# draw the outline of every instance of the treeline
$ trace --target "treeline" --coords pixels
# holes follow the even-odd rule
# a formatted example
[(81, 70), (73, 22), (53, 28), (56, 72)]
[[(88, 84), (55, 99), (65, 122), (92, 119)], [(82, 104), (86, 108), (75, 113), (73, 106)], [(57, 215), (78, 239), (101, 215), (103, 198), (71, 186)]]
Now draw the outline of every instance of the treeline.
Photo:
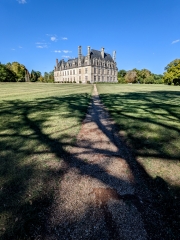
[(45, 72), (43, 77), (40, 71), (38, 71), (32, 70), (30, 73), (24, 65), (17, 62), (11, 62), (13, 63), (1, 64), (0, 62), (0, 82), (38, 82), (36, 81), (44, 82), (54, 82), (54, 71), (48, 72), (50, 73)]
[(135, 69), (128, 71), (122, 70), (118, 71), (118, 82), (121, 83), (135, 83), (154, 84), (162, 84), (162, 83), (170, 85), (180, 85), (180, 59), (176, 59), (171, 62), (165, 67), (165, 71), (163, 75), (159, 74), (155, 74), (150, 71), (146, 69), (139, 70), (135, 68)]
[(135, 69), (127, 71), (123, 70), (118, 71), (118, 82), (121, 83), (132, 83), (155, 84), (162, 84), (163, 82), (163, 75), (159, 74), (155, 74), (150, 71), (146, 69), (139, 70), (135, 68)]

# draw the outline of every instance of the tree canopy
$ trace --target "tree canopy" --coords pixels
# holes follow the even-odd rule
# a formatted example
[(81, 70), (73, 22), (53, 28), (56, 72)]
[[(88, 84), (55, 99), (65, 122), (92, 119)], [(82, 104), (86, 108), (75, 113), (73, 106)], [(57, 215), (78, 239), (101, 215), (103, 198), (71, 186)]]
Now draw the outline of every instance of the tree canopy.
[(169, 63), (165, 68), (166, 72), (165, 72), (163, 77), (164, 83), (169, 85), (173, 84), (176, 85), (180, 85), (180, 59), (175, 59), (175, 60)]
[(25, 66), (17, 62), (13, 62), (11, 63), (7, 63), (6, 66), (8, 69), (15, 73), (16, 77), (16, 81), (20, 82), (24, 82), (25, 81), (25, 77), (27, 70)]
[(0, 64), (0, 82), (16, 82), (17, 78), (16, 74), (12, 71), (5, 65), (4, 64)]
[(159, 83), (163, 83), (162, 79), (163, 75), (159, 74), (154, 74), (150, 71), (147, 69), (137, 70), (139, 69), (134, 68), (134, 69), (127, 71), (123, 70), (123, 69), (118, 71), (118, 82), (121, 83), (141, 83), (150, 84)]

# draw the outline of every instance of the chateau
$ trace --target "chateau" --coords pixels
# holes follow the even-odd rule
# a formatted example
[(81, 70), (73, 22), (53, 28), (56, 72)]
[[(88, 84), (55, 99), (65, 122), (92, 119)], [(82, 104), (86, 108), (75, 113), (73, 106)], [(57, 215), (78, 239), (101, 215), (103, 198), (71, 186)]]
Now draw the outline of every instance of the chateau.
[(63, 59), (58, 62), (58, 59), (56, 59), (56, 65), (54, 71), (54, 81), (57, 82), (63, 83), (64, 82), (84, 83), (107, 82), (117, 82), (117, 74), (118, 70), (116, 64), (116, 54), (115, 50), (113, 53), (113, 57), (109, 54), (104, 52), (104, 48), (101, 48), (101, 51), (95, 50), (91, 50), (89, 46), (87, 48), (87, 55), (85, 56), (82, 55), (82, 49), (80, 45), (78, 48), (78, 57), (74, 59), (69, 59), (67, 62)]

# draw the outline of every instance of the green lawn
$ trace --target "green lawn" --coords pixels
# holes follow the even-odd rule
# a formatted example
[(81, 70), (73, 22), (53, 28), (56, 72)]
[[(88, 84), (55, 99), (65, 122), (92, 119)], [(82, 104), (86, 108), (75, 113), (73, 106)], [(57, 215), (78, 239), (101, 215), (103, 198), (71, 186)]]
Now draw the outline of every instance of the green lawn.
[(48, 207), (50, 207), (53, 200), (53, 192), (61, 179), (62, 171), (60, 166), (62, 157), (72, 145), (75, 140), (88, 106), (91, 97), (92, 85), (64, 84), (48, 84), (26, 83), (0, 83), (0, 239), (30, 239), (34, 233), (38, 234), (42, 234), (48, 212)]
[(145, 170), (149, 179), (150, 177), (150, 187), (155, 193), (155, 200), (161, 210), (168, 220), (168, 224), (172, 232), (172, 239), (177, 239), (180, 222), (180, 87), (175, 86), (157, 85), (126, 84), (122, 85), (118, 84), (113, 85), (103, 84), (97, 84), (98, 91), (101, 99), (107, 108), (117, 124), (120, 134), (128, 146), (132, 149), (137, 161)]

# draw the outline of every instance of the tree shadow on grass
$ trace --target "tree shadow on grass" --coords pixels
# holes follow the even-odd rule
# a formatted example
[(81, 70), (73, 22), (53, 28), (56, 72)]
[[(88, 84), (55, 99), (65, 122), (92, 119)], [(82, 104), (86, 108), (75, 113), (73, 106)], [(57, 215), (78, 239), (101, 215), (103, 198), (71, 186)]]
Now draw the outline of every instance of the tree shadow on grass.
[[(124, 182), (120, 179), (117, 179), (106, 172), (97, 164), (91, 165), (69, 154), (66, 150), (67, 147), (72, 146), (72, 134), (64, 134), (53, 137), (49, 134), (45, 133), (45, 124), (52, 115), (54, 110), (61, 110), (60, 106), (66, 109), (63, 120), (72, 117), (72, 113), (77, 117), (79, 122), (81, 122), (87, 110), (88, 98), (86, 95), (74, 95), (72, 96), (50, 98), (45, 100), (37, 100), (32, 102), (12, 101), (6, 102), (1, 113), (6, 120), (1, 130), (3, 138), (0, 139), (1, 160), (2, 162), (0, 170), (1, 175), (4, 179), (4, 183), (1, 188), (0, 197), (0, 212), (5, 219), (7, 214), (9, 214), (5, 227), (2, 230), (2, 239), (36, 239), (39, 235), (42, 240), (47, 234), (47, 220), (49, 216), (54, 195), (53, 194), (64, 173), (61, 165), (54, 168), (42, 168), (38, 165), (42, 163), (34, 158), (34, 153), (47, 154), (52, 153), (58, 161), (62, 160), (67, 163), (69, 167), (75, 167), (79, 169), (81, 175), (87, 175), (97, 179), (103, 182), (110, 187), (114, 188), (113, 182)], [(177, 224), (178, 214), (177, 203), (172, 210), (171, 206), (174, 201), (173, 196), (171, 196), (167, 185), (163, 179), (153, 180), (136, 160), (130, 149), (123, 144), (123, 152), (119, 145), (118, 136), (114, 135), (114, 143), (120, 150), (116, 153), (109, 151), (108, 154), (116, 154), (124, 158), (128, 163), (137, 182), (137, 191), (135, 196), (130, 200), (127, 196), (123, 196), (125, 202), (136, 206), (138, 210), (141, 214), (148, 234), (152, 239), (163, 239), (169, 239), (170, 235), (174, 240), (178, 236), (177, 225), (171, 223), (173, 220)], [(98, 126), (110, 140), (112, 132), (108, 130), (110, 126), (104, 126), (102, 122), (101, 109), (97, 109), (96, 115), (100, 118), (96, 121)], [(94, 149), (87, 143), (85, 150), (95, 152), (101, 151), (98, 149)], [(30, 188), (35, 188), (35, 192), (29, 192)], [(144, 205), (140, 204), (140, 199), (143, 199)], [(42, 149), (37, 148), (38, 144), (42, 145)], [(36, 188), (39, 183), (42, 188)], [(145, 196), (148, 191), (150, 196)], [(14, 119), (18, 114), (18, 120)], [(150, 207), (152, 211), (146, 210)], [(107, 148), (103, 153), (107, 153)], [(33, 195), (32, 197), (27, 194)]]
[[(86, 113), (90, 98), (89, 94), (76, 94), (62, 97), (51, 97), (47, 99), (37, 99), (27, 102), (18, 100), (4, 101), (1, 103), (0, 112), (1, 119), (0, 130), (0, 177), (1, 181), (0, 190), (0, 236), (4, 239), (34, 239), (39, 235), (45, 234), (46, 222), (49, 213), (49, 209), (53, 201), (53, 193), (57, 186), (63, 175), (63, 171), (60, 163), (66, 153), (65, 149), (73, 144), (78, 128)], [(57, 125), (73, 117), (76, 120), (74, 125), (73, 120), (64, 127), (59, 127), (60, 132), (57, 131)], [(52, 118), (55, 113), (60, 121)], [(49, 127), (49, 134), (43, 134), (47, 129)], [(51, 133), (57, 134), (51, 139)], [(73, 133), (73, 128), (77, 129)]]
[[(164, 220), (170, 227), (169, 233), (170, 233), (169, 237), (165, 236), (165, 240), (170, 238), (174, 239), (179, 238), (178, 234), (180, 221), (180, 177), (176, 167), (179, 167), (180, 157), (180, 109), (179, 104), (180, 96), (180, 92), (176, 91), (169, 92), (165, 91), (155, 91), (157, 92), (135, 93), (109, 94), (101, 94), (100, 97), (113, 118), (117, 122), (116, 128), (123, 140), (131, 150), (134, 157), (143, 159), (140, 161), (136, 162), (134, 170), (141, 169), (145, 179), (147, 180), (146, 184), (153, 195), (155, 205), (158, 213), (162, 214)], [(168, 178), (171, 178), (168, 184), (158, 173), (156, 173), (156, 169), (151, 170), (156, 174), (156, 178), (152, 179), (148, 174), (144, 172), (144, 165), (146, 168), (146, 163), (141, 165), (141, 164), (145, 159), (149, 159), (149, 163), (157, 159), (165, 162), (164, 163), (173, 161), (174, 166), (174, 170)], [(169, 165), (167, 164), (164, 175), (164, 177), (169, 170)], [(154, 168), (162, 168), (157, 163)], [(131, 164), (133, 170), (133, 165)]]

